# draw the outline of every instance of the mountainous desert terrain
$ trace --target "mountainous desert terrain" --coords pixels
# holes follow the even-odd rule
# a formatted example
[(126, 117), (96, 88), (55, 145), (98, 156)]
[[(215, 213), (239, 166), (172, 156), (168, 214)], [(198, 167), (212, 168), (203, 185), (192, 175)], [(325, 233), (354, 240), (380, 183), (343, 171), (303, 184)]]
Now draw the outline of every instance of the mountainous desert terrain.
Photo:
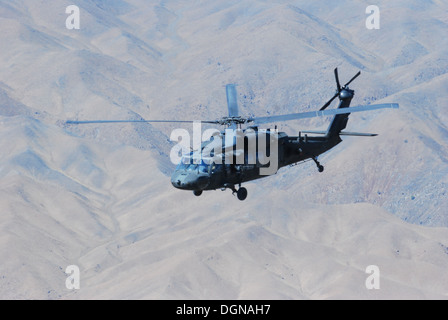
[[(0, 299), (448, 299), (448, 106), (448, 4), (442, 1), (404, 0), (376, 1), (380, 12), (380, 29), (366, 28), (368, 1), (319, 1), (91, 0), (64, 1), (0, 0), (0, 149)], [(401, 109), (351, 114), (347, 131), (379, 133), (375, 138), (343, 137), (344, 142), (319, 158), (326, 171), (318, 173), (313, 161), (281, 170), (274, 176), (246, 184), (249, 194), (245, 201), (239, 201), (229, 190), (205, 192), (201, 197), (172, 188), (169, 177), (175, 166), (170, 160), (172, 124), (66, 125), (66, 120), (163, 119), (184, 120), (219, 119), (227, 114), (225, 84), (236, 83), (241, 115), (263, 116), (317, 110), (334, 94), (336, 87), (333, 71), (337, 66), (343, 84), (360, 70), (363, 74), (349, 86), (356, 91), (351, 105), (398, 102)], [(302, 130), (326, 130), (331, 117), (277, 123), (279, 130), (295, 136)], [(80, 268), (80, 290), (66, 288), (66, 267), (74, 264)], [(366, 289), (367, 267), (373, 265), (380, 269), (380, 290)], [(80, 29), (68, 29), (66, 8), (71, 5), (79, 7)]]

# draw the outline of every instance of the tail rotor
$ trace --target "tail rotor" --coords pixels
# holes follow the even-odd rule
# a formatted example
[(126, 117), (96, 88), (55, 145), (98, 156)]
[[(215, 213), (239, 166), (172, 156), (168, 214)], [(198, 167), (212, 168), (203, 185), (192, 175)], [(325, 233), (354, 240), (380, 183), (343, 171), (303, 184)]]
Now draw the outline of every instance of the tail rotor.
[(337, 98), (343, 90), (347, 89), (349, 84), (353, 82), (361, 73), (360, 71), (348, 82), (343, 86), (341, 87), (338, 74), (338, 69), (336, 68), (335, 67), (334, 71), (337, 88), (337, 90), (334, 96), (321, 107), (320, 110), (321, 111), (325, 110), (333, 101), (333, 100)]

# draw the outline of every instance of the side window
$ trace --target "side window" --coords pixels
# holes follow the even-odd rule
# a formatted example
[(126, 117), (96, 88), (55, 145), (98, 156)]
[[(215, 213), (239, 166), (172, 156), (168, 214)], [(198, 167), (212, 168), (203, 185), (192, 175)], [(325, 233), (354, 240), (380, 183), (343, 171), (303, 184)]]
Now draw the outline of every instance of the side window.
[(221, 171), (222, 171), (223, 167), (223, 165), (221, 164), (217, 164), (213, 163), (210, 167), (212, 168), (210, 170), (211, 174), (215, 174)]
[(212, 168), (210, 170), (211, 174), (215, 174), (219, 172), (221, 170), (221, 166), (223, 166), (215, 163), (212, 163), (210, 167)]

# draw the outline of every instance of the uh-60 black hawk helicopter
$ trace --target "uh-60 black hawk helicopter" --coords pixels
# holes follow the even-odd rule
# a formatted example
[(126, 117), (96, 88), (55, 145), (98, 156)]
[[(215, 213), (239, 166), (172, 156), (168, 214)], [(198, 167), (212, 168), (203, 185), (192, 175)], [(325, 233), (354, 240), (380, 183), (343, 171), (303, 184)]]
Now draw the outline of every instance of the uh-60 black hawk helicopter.
[[(200, 123), (221, 125), (229, 127), (224, 131), (218, 131), (206, 141), (202, 143), (200, 148), (182, 156), (180, 163), (172, 174), (171, 183), (175, 188), (193, 191), (194, 195), (199, 196), (205, 191), (219, 189), (223, 190), (230, 189), (237, 194), (238, 199), (245, 200), (247, 196), (247, 188), (241, 187), (242, 183), (265, 177), (276, 173), (279, 168), (299, 163), (306, 160), (313, 160), (316, 164), (319, 172), (323, 172), (324, 168), (317, 160), (318, 156), (339, 144), (343, 135), (370, 137), (377, 135), (368, 133), (345, 132), (350, 113), (388, 108), (399, 108), (398, 104), (394, 103), (349, 107), (354, 95), (354, 90), (349, 89), (349, 84), (359, 76), (360, 72), (344, 85), (340, 85), (337, 67), (334, 72), (337, 88), (335, 95), (317, 111), (260, 117), (240, 117), (237, 101), (236, 85), (230, 84), (226, 86), (228, 116), (218, 120), (207, 120)], [(290, 136), (283, 132), (269, 129), (259, 129), (259, 125), (264, 124), (331, 115), (335, 115), (326, 131), (303, 131), (297, 136)], [(194, 123), (198, 121), (182, 120), (145, 120), (105, 120), (83, 121), (67, 121), (67, 124), (116, 123), (134, 123), (138, 122), (151, 123), (163, 122), (176, 123)], [(337, 97), (340, 101), (337, 109), (325, 110)], [(273, 170), (267, 170), (270, 164), (266, 163), (267, 153), (274, 164)], [(243, 130), (242, 125), (251, 124)], [(229, 139), (225, 139), (229, 134), (233, 136)]]

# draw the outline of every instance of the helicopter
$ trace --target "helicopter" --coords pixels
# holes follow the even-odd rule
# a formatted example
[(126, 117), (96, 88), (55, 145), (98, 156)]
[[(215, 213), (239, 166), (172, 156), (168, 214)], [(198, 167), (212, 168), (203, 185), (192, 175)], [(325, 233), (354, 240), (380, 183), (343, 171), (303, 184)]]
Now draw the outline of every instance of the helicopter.
[[(266, 177), (277, 173), (280, 168), (294, 165), (307, 161), (314, 161), (319, 172), (324, 172), (324, 167), (318, 160), (318, 156), (326, 152), (342, 142), (341, 136), (374, 137), (378, 134), (351, 132), (345, 131), (350, 113), (390, 108), (399, 109), (399, 104), (391, 103), (350, 107), (355, 92), (348, 87), (361, 73), (360, 71), (341, 87), (337, 67), (334, 72), (336, 84), (336, 93), (318, 111), (314, 111), (261, 117), (244, 117), (239, 114), (236, 84), (226, 84), (226, 91), (228, 116), (215, 120), (205, 120), (200, 123), (228, 126), (226, 130), (217, 131), (207, 140), (201, 143), (200, 148), (183, 154), (179, 163), (171, 176), (171, 183), (177, 189), (193, 191), (194, 196), (201, 196), (204, 191), (221, 189), (223, 191), (229, 189), (242, 201), (246, 199), (248, 194), (247, 189), (241, 185), (246, 182)], [(324, 116), (334, 116), (326, 131), (302, 131), (296, 136), (291, 136), (277, 130), (277, 126), (273, 129), (261, 129), (259, 125), (272, 123)], [(198, 121), (182, 120), (143, 120), (110, 120), (66, 121), (67, 124), (143, 123), (194, 123)], [(340, 103), (336, 109), (326, 110), (337, 97)]]

